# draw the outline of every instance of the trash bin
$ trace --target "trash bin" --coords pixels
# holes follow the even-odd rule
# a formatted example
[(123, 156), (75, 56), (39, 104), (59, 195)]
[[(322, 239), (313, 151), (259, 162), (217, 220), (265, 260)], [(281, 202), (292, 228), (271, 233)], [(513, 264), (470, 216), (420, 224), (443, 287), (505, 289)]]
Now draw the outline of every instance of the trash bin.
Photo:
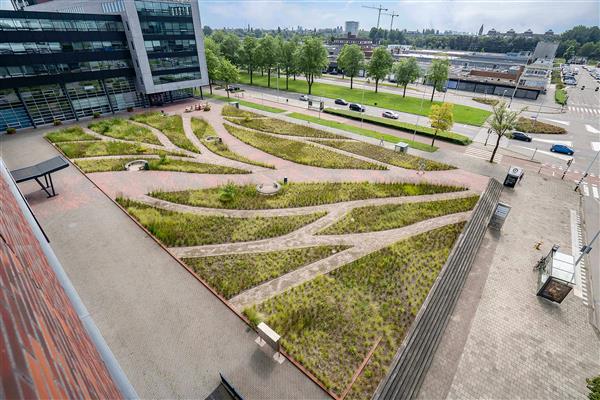
[(239, 102), (230, 102), (229, 105), (233, 106), (239, 109)]
[(396, 145), (395, 143), (394, 150), (397, 152), (403, 153), (407, 153), (408, 151), (409, 145), (406, 143), (402, 142), (398, 142)]
[(514, 188), (518, 181), (519, 181), (523, 174), (523, 169), (518, 167), (512, 166), (511, 165), (504, 181), (504, 186)]

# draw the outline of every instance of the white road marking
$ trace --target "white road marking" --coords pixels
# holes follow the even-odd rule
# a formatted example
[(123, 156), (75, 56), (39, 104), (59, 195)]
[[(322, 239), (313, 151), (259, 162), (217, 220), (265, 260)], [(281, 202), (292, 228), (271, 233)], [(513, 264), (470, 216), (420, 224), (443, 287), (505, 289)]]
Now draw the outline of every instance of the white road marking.
[(590, 143), (593, 150), (594, 151), (600, 151), (600, 142), (592, 142)]
[(556, 158), (566, 161), (567, 161), (574, 157), (566, 155), (554, 153), (549, 151), (539, 150), (536, 152), (552, 156)]
[(538, 142), (556, 144), (560, 144), (568, 146), (572, 146), (572, 141), (561, 140), (549, 139), (545, 139), (533, 138), (533, 141)]
[(589, 196), (589, 189), (586, 183), (583, 183), (582, 185), (584, 193), (585, 196)]
[(599, 193), (598, 189), (595, 185), (591, 187), (593, 188), (592, 189), (593, 197), (597, 199), (599, 198)]
[(592, 126), (588, 124), (586, 124), (585, 127), (588, 132), (596, 134), (600, 134), (600, 130), (599, 130)]
[(544, 120), (550, 121), (556, 123), (562, 124), (568, 126), (570, 125), (570, 122), (568, 121), (564, 121), (552, 119), (546, 119)]

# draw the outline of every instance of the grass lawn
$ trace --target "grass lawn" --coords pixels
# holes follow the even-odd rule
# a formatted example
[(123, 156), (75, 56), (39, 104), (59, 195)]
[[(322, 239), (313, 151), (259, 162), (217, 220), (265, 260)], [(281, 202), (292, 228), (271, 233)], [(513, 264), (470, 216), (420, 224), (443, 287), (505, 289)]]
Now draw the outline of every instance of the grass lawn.
[(338, 153), (313, 145), (289, 139), (276, 137), (262, 133), (241, 128), (232, 125), (224, 124), (229, 133), (245, 143), (267, 153), (286, 160), (301, 164), (317, 167), (339, 169), (374, 169), (383, 170), (387, 169), (386, 167), (351, 157)]
[(164, 116), (158, 112), (150, 112), (132, 116), (131, 119), (137, 122), (143, 123), (153, 127), (159, 130), (175, 145), (186, 150), (198, 153), (201, 153), (186, 136), (183, 127), (182, 117), (179, 115)]
[[(426, 100), (422, 102), (420, 98), (380, 92), (376, 93), (372, 90), (365, 90), (363, 95), (363, 90), (358, 88), (350, 89), (348, 80), (348, 86), (344, 86), (315, 82), (312, 87), (312, 95), (316, 97), (339, 98), (343, 98), (347, 101), (380, 107), (414, 114), (418, 114), (428, 116), (430, 112), (430, 108), (432, 104), (442, 104), (438, 101), (430, 102)], [(482, 126), (491, 113), (482, 109), (456, 104), (454, 104), (454, 118), (455, 122), (478, 126)], [(305, 94), (308, 92), (308, 86), (304, 78), (299, 78), (295, 81), (289, 80), (289, 87), (290, 91)], [(260, 77), (260, 74), (255, 74), (253, 78), (253, 85), (267, 87), (267, 76)], [(249, 74), (242, 73), (240, 75), (242, 83), (249, 84)], [(277, 77), (272, 75), (271, 78), (271, 88), (277, 88)], [(285, 77), (281, 77), (279, 84), (280, 89), (285, 87)]]
[(91, 123), (88, 128), (100, 134), (118, 139), (141, 142), (152, 144), (161, 145), (161, 143), (155, 135), (147, 128), (141, 127), (123, 119), (115, 118)]
[(264, 321), (280, 335), (282, 344), (286, 351), (317, 377), (327, 387), (340, 395), (369, 351), (381, 337), (381, 342), (347, 397), (351, 399), (369, 399), (386, 373), (391, 361), (420, 308), (464, 225), (460, 223), (446, 226), (408, 238), (343, 266), (332, 272), (304, 283), (245, 311), (253, 323)]
[(319, 232), (319, 234), (332, 235), (370, 232), (394, 229), (399, 228), (432, 218), (462, 212), (468, 211), (474, 208), (480, 196), (472, 196), (464, 198), (426, 202), (397, 204), (390, 204), (378, 206), (370, 206), (355, 208), (337, 222)]
[[(274, 113), (282, 113), (287, 111), (287, 110), (270, 106), (265, 105), (252, 102), (233, 97), (228, 98), (225, 96), (216, 95), (204, 95), (208, 98), (213, 98), (224, 101), (229, 102), (239, 102), (240, 105), (247, 107), (252, 108), (263, 111)], [(231, 107), (234, 108), (236, 107)]]
[(82, 128), (75, 126), (76, 127), (71, 127), (52, 132), (45, 135), (46, 139), (53, 143), (67, 142), (72, 141), (78, 141), (101, 140), (94, 136), (84, 132)]
[(381, 146), (362, 142), (352, 141), (338, 141), (314, 140), (314, 142), (366, 157), (392, 165), (407, 169), (419, 170), (422, 165), (424, 171), (434, 171), (456, 169), (453, 167), (445, 164), (404, 153), (400, 153)]
[(250, 210), (261, 209), (270, 209), (314, 206), (356, 200), (380, 198), (412, 196), (460, 191), (466, 190), (460, 187), (436, 185), (424, 183), (415, 184), (411, 183), (383, 183), (361, 182), (321, 182), (317, 183), (290, 183), (283, 185), (280, 191), (276, 194), (269, 196), (262, 195), (257, 192), (255, 185), (236, 185), (232, 201), (224, 202), (220, 200), (221, 188), (198, 189), (173, 192), (153, 192), (149, 194), (156, 198), (175, 203), (200, 207)]
[(434, 152), (439, 148), (423, 143), (409, 140), (392, 135), (370, 130), (352, 125), (345, 124), (340, 122), (328, 120), (304, 114), (294, 112), (288, 115), (290, 117), (322, 125), (343, 130), (364, 136), (386, 141), (387, 142), (396, 144), (400, 141), (407, 143), (413, 148), (429, 152)]
[[(257, 114), (245, 112), (252, 115), (248, 115), (243, 118), (233, 118), (225, 116), (225, 119), (230, 122), (249, 128), (269, 133), (293, 136), (319, 138), (347, 139), (345, 137), (303, 125), (292, 123), (276, 118), (270, 118)], [(225, 107), (223, 112), (228, 112)]]
[[(325, 112), (330, 114), (342, 116), (356, 120), (360, 120), (389, 128), (396, 129), (408, 133), (412, 133), (416, 132), (417, 135), (429, 137), (433, 137), (435, 132), (432, 128), (416, 125), (386, 118), (371, 116), (349, 110), (342, 110), (329, 108), (325, 108)], [(437, 139), (461, 145), (468, 145), (473, 141), (467, 136), (452, 132), (438, 132)], [(397, 139), (397, 141), (405, 141), (401, 139)]]
[(266, 217), (237, 218), (222, 216), (202, 215), (169, 211), (154, 207), (128, 199), (117, 198), (118, 202), (135, 218), (165, 245), (170, 247), (193, 246), (213, 244), (251, 241), (271, 238), (287, 234), (315, 221), (327, 213), (318, 213), (296, 216)]
[(562, 88), (558, 89), (558, 87), (555, 92), (555, 102), (561, 105), (565, 105), (567, 104), (567, 100), (568, 98), (566, 90)]
[(140, 143), (134, 143), (107, 141), (83, 141), (79, 142), (72, 142), (58, 143), (57, 145), (68, 158), (78, 158), (115, 155), (177, 155), (181, 156), (182, 154), (174, 152), (168, 152), (147, 147)]
[(567, 132), (565, 128), (559, 126), (546, 123), (539, 121), (535, 121), (528, 118), (520, 117), (515, 127), (515, 131), (516, 130), (529, 133), (548, 134), (564, 134)]
[[(158, 159), (147, 159), (149, 170), (169, 171), (193, 173), (206, 174), (247, 174), (251, 172), (249, 171), (218, 165), (171, 159), (164, 157)], [(75, 160), (75, 162), (83, 171), (87, 173), (111, 171), (123, 171), (127, 163), (138, 158), (118, 158), (116, 159), (89, 159)]]
[(198, 258), (189, 258), (182, 260), (223, 296), (228, 299), (246, 290), (273, 279), (304, 266), (328, 257), (348, 247), (342, 246), (319, 246), (262, 253), (242, 254), (231, 254)]
[(274, 166), (269, 164), (263, 163), (246, 158), (230, 150), (226, 144), (222, 142), (205, 140), (208, 137), (218, 137), (217, 133), (209, 123), (203, 119), (199, 118), (192, 118), (191, 123), (192, 129), (197, 138), (211, 151), (223, 157), (242, 162), (247, 164), (260, 166), (262, 167), (274, 169)]

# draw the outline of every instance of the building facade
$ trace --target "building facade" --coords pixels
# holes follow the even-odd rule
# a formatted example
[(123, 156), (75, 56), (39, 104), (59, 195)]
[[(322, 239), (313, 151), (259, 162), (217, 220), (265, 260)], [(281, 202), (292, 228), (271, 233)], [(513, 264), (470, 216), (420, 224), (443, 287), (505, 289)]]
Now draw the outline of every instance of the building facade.
[(17, 11), (0, 11), (0, 122), (0, 132), (10, 127), (18, 129), (48, 124), (58, 120), (71, 120), (124, 110), (133, 107), (157, 105), (192, 96), (195, 88), (207, 85), (208, 81), (199, 11), (197, 1), (171, 0), (152, 1), (130, 0), (97, 1), (55, 0), (42, 3)]
[(345, 21), (345, 27), (344, 32), (348, 35), (356, 36), (358, 35), (359, 27), (359, 22), (357, 21)]

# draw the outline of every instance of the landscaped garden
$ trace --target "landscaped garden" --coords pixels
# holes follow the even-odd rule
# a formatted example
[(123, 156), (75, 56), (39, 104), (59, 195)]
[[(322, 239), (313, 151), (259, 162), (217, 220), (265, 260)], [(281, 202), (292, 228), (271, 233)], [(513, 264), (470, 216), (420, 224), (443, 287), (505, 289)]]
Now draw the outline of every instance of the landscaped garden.
[(354, 374), (370, 351), (375, 348), (373, 355), (347, 395), (352, 399), (370, 398), (386, 372), (393, 357), (418, 312), (447, 257), (464, 224), (460, 223), (446, 226), (408, 238), (343, 266), (328, 274), (319, 276), (245, 311), (251, 321), (255, 324), (264, 321), (281, 335), (281, 342), (285, 350), (310, 371), (328, 388), (339, 396), (347, 388)]
[[(248, 174), (250, 171), (224, 166), (184, 160), (173, 159), (166, 156), (162, 156), (159, 158), (148, 158), (144, 159), (148, 162), (148, 170), (170, 171), (205, 174)], [(138, 158), (106, 158), (104, 159), (79, 159), (74, 161), (77, 166), (87, 173), (113, 171), (124, 171), (126, 164)]]
[(53, 143), (69, 142), (76, 141), (101, 140), (94, 136), (83, 131), (83, 129), (77, 126), (74, 126), (49, 133), (45, 136), (47, 140)]
[(245, 290), (299, 268), (330, 256), (347, 248), (347, 246), (318, 246), (261, 253), (239, 254), (231, 254), (215, 256), (182, 259), (190, 267), (212, 287), (216, 289), (222, 296), (229, 299)]
[(330, 235), (361, 233), (395, 229), (399, 228), (429, 219), (451, 214), (473, 210), (480, 196), (471, 196), (469, 197), (435, 201), (398, 204), (390, 204), (375, 206), (370, 206), (355, 208), (337, 222), (321, 231), (319, 234)]
[(263, 111), (274, 113), (282, 113), (288, 110), (283, 109), (256, 103), (234, 97), (234, 98), (223, 96), (212, 94), (214, 95), (205, 95), (205, 97), (210, 98), (215, 98), (215, 99), (227, 102), (237, 102), (241, 105), (247, 107), (252, 108)]
[(161, 143), (155, 135), (148, 129), (132, 123), (126, 120), (118, 118), (114, 118), (91, 123), (88, 128), (102, 135), (118, 139), (132, 141), (149, 143), (150, 144), (161, 145)]
[(516, 130), (529, 133), (546, 134), (564, 134), (567, 132), (565, 128), (551, 124), (538, 121), (530, 119), (524, 117), (520, 117), (517, 122), (515, 129)]
[[(329, 108), (325, 108), (324, 112), (335, 115), (343, 116), (351, 119), (360, 120), (389, 128), (396, 129), (409, 133), (415, 133), (420, 136), (433, 137), (435, 134), (435, 129), (419, 125), (412, 124), (395, 120), (367, 115), (353, 111)], [(447, 132), (439, 131), (437, 134), (437, 139), (461, 145), (467, 145), (471, 143), (471, 139), (467, 136), (452, 132)]]
[[(376, 93), (372, 90), (368, 90), (350, 89), (349, 87), (318, 82), (314, 82), (312, 88), (312, 95), (316, 97), (324, 97), (333, 99), (338, 98), (343, 98), (350, 102), (360, 103), (367, 106), (374, 105), (378, 107), (427, 116), (430, 114), (431, 105), (442, 104), (438, 101), (423, 101), (419, 98), (408, 96), (404, 97), (392, 93), (380, 92)], [(473, 107), (458, 104), (454, 104), (454, 122), (468, 124), (478, 126), (482, 126), (486, 120), (491, 114), (489, 111)], [(308, 86), (306, 80), (302, 79), (289, 81), (289, 91), (305, 94), (308, 93)], [(267, 76), (254, 75), (253, 85), (267, 87)], [(240, 74), (242, 83), (249, 84), (249, 74)], [(276, 87), (278, 78), (272, 75), (271, 80), (272, 89)], [(285, 87), (285, 78), (282, 77), (278, 87)]]
[(192, 246), (223, 243), (241, 242), (271, 238), (287, 234), (321, 218), (325, 213), (317, 213), (295, 216), (235, 218), (231, 217), (174, 212), (150, 206), (146, 204), (123, 198), (116, 199), (127, 211), (164, 244), (171, 247)]
[(186, 136), (184, 131), (182, 117), (179, 115), (164, 115), (158, 112), (150, 112), (132, 116), (131, 120), (148, 125), (157, 129), (163, 133), (173, 144), (183, 149), (193, 152), (199, 153), (199, 151)]
[(272, 165), (248, 159), (230, 150), (226, 144), (220, 139), (212, 126), (206, 121), (200, 118), (192, 118), (191, 123), (192, 129), (194, 133), (202, 143), (205, 146), (211, 151), (223, 157), (248, 164), (255, 165), (267, 168), (275, 168)]
[(157, 191), (150, 193), (152, 197), (175, 203), (199, 207), (251, 210), (316, 206), (325, 204), (368, 199), (425, 195), (461, 191), (465, 188), (443, 185), (435, 185), (424, 183), (383, 183), (361, 182), (316, 182), (314, 183), (290, 183), (282, 185), (281, 190), (274, 195), (266, 196), (259, 193), (254, 185), (226, 185), (232, 194), (228, 199), (223, 199), (224, 187), (171, 192)]
[(102, 156), (127, 155), (165, 155), (186, 156), (181, 153), (155, 149), (144, 145), (140, 143), (134, 143), (111, 141), (95, 141), (60, 142), (56, 144), (67, 157), (72, 158), (97, 157)]
[(376, 164), (351, 157), (310, 144), (266, 134), (226, 124), (224, 125), (228, 132), (243, 142), (260, 150), (280, 158), (300, 164), (323, 168), (344, 169), (376, 169), (383, 170), (388, 169), (384, 166)]
[(366, 157), (388, 164), (407, 169), (429, 171), (449, 170), (455, 168), (449, 165), (426, 159), (405, 153), (400, 153), (384, 147), (367, 143), (355, 141), (338, 141), (314, 140), (314, 142), (348, 152)]

